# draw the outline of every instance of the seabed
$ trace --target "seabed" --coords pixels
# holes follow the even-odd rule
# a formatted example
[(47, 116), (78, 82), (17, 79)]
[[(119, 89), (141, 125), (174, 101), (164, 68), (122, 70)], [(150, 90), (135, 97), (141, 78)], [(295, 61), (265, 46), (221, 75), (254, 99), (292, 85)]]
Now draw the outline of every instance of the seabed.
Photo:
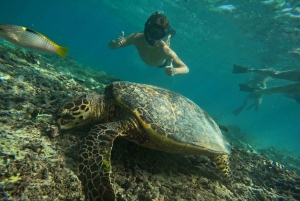
[[(103, 93), (106, 85), (119, 79), (104, 72), (98, 72), (90, 67), (77, 62), (69, 55), (63, 60), (56, 55), (40, 54), (22, 49), (17, 49), (5, 43), (0, 46), (0, 178), (0, 200), (85, 200), (80, 181), (77, 176), (77, 159), (79, 146), (89, 129), (88, 127), (60, 132), (51, 132), (51, 125), (55, 125), (56, 112), (64, 100), (90, 92)], [(260, 149), (253, 142), (246, 138), (237, 125), (227, 125), (230, 131), (224, 134), (232, 146), (231, 166), (235, 183), (232, 186), (228, 185), (217, 168), (207, 156), (187, 156), (170, 154), (144, 148), (122, 139), (116, 139), (112, 154), (112, 165), (114, 184), (119, 200), (146, 201), (174, 201), (193, 200), (202, 201), (219, 200), (300, 200), (300, 158), (286, 151), (274, 148)]]

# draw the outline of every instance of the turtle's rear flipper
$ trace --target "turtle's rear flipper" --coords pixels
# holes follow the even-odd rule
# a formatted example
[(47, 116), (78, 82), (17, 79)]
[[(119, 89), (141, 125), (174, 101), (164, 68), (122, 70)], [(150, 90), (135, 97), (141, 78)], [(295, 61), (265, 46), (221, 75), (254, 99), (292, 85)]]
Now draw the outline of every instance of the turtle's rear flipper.
[(233, 180), (232, 177), (229, 164), (229, 155), (216, 155), (211, 157), (214, 162), (221, 171), (228, 182), (232, 183)]
[(247, 73), (249, 69), (249, 68), (244, 67), (240, 66), (234, 64), (233, 66), (233, 70), (232, 73), (236, 74), (243, 73)]
[(80, 149), (79, 158), (79, 177), (82, 182), (85, 194), (89, 200), (114, 201), (116, 200), (115, 192), (112, 185), (110, 176), (111, 172), (111, 164), (110, 160), (111, 156), (111, 150), (115, 139), (120, 133), (116, 130), (118, 126), (117, 122), (113, 122), (111, 123), (95, 125), (89, 133), (89, 135), (85, 138), (85, 142), (81, 145)]

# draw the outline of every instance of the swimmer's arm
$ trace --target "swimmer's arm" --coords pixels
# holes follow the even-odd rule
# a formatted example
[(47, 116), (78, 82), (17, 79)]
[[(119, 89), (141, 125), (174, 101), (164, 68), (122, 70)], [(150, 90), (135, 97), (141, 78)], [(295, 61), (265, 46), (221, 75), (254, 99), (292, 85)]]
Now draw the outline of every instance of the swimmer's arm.
[(166, 69), (166, 73), (171, 76), (178, 74), (187, 74), (189, 71), (189, 69), (176, 54), (175, 52), (170, 49), (168, 52), (170, 52), (167, 55), (167, 60), (171, 61), (170, 62), (170, 66), (167, 66)]
[(125, 38), (124, 37), (124, 33), (122, 30), (121, 36), (120, 36), (115, 40), (110, 41), (110, 43), (108, 45), (109, 48), (113, 50), (116, 49), (121, 48), (126, 46), (131, 45), (134, 43), (134, 39), (136, 35), (136, 33), (134, 33)]
[(174, 71), (175, 69), (175, 74), (187, 74), (189, 72), (189, 68), (182, 62), (178, 56), (177, 56), (173, 58), (173, 66), (175, 67)]

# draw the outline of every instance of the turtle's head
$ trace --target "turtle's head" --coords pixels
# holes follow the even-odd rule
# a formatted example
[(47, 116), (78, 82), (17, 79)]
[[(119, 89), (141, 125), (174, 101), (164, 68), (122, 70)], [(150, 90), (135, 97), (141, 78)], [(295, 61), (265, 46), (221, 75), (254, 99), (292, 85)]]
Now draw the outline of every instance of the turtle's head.
[(57, 115), (58, 119), (57, 122), (60, 128), (60, 129), (64, 130), (66, 129), (70, 129), (74, 127), (81, 126), (89, 123), (93, 120), (95, 115), (93, 112), (94, 111), (98, 109), (100, 99), (102, 96), (98, 94), (87, 94), (76, 98), (69, 102), (66, 102), (59, 110)]

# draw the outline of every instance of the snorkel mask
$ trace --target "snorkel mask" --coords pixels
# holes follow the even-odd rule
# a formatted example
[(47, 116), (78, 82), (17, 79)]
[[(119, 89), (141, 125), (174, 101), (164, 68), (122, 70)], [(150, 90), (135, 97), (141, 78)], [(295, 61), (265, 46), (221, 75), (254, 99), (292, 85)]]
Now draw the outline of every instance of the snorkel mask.
[(166, 29), (160, 25), (155, 23), (153, 23), (151, 22), (151, 18), (153, 15), (157, 15), (162, 13), (156, 12), (155, 13), (151, 15), (148, 19), (145, 24), (144, 32), (145, 38), (149, 45), (154, 46), (155, 42), (165, 37), (166, 35)]

